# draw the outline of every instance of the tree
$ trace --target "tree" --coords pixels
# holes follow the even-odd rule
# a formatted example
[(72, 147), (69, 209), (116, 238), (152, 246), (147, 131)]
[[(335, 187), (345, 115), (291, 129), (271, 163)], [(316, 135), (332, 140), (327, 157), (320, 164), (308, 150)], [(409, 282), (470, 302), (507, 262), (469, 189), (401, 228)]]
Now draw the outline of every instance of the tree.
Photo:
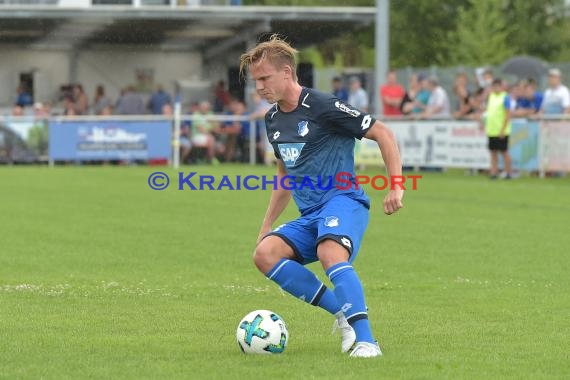
[(507, 38), (512, 32), (512, 26), (508, 25), (502, 6), (503, 0), (472, 0), (469, 8), (465, 7), (460, 8), (457, 23), (457, 28), (448, 33), (447, 43), (453, 47), (449, 53), (449, 64), (456, 65), (476, 66), (501, 63), (516, 53), (518, 48), (508, 44)]

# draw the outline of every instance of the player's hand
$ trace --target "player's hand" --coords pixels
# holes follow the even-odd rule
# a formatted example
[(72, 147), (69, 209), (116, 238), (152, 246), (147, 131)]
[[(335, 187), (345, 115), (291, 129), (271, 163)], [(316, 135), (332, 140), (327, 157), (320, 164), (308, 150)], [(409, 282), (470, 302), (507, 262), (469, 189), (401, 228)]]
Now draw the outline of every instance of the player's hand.
[(263, 226), (260, 231), (257, 239), (256, 246), (259, 245), (259, 244), (264, 237), (270, 232), (271, 232), (271, 226)]
[(384, 210), (385, 214), (390, 215), (396, 212), (404, 206), (402, 202), (404, 191), (401, 189), (395, 189), (390, 191), (384, 199)]

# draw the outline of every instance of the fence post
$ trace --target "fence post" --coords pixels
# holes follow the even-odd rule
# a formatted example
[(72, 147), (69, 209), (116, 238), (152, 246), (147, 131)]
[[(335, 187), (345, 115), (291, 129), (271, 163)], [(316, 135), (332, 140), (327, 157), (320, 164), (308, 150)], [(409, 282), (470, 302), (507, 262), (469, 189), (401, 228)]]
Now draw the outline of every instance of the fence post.
[(178, 169), (180, 165), (180, 135), (181, 113), (181, 104), (180, 99), (178, 96), (175, 104), (173, 120), (174, 122), (174, 128), (173, 151), (173, 168)]

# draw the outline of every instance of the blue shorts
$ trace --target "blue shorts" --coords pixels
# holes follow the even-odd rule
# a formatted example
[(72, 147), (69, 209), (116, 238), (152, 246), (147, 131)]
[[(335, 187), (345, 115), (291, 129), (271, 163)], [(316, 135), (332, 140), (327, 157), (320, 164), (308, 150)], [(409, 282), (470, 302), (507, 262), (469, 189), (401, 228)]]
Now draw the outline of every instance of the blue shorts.
[(347, 249), (349, 254), (349, 262), (353, 262), (357, 256), (363, 236), (368, 224), (369, 216), (369, 209), (360, 202), (344, 195), (337, 195), (328, 201), (322, 208), (276, 228), (266, 236), (277, 236), (282, 238), (293, 250), (298, 261), (304, 265), (317, 261), (317, 246), (322, 240), (331, 239), (336, 241)]

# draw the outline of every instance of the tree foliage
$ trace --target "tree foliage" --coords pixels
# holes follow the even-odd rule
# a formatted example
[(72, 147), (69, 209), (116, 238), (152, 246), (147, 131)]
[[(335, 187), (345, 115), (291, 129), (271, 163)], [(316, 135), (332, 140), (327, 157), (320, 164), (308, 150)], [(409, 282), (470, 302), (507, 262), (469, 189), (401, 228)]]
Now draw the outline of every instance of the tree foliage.
[[(409, 66), (418, 67), (460, 65), (479, 65), (499, 63), (513, 55), (522, 54), (536, 56), (545, 60), (570, 59), (570, 14), (565, 0), (399, 0), (390, 0), (390, 65), (397, 68)], [(374, 24), (362, 30), (331, 38), (324, 37), (314, 48), (321, 54), (320, 62), (328, 65), (363, 66), (372, 64), (369, 58), (374, 47)], [(320, 6), (376, 6), (376, 0), (271, 0), (244, 0), (245, 5)]]
[(517, 52), (515, 46), (508, 44), (507, 37), (513, 33), (513, 25), (508, 25), (504, 12), (502, 0), (471, 0), (469, 5), (459, 9), (456, 28), (448, 33), (447, 44), (452, 47), (449, 51), (449, 64), (454, 65), (478, 66), (488, 64), (499, 64), (512, 56)]

